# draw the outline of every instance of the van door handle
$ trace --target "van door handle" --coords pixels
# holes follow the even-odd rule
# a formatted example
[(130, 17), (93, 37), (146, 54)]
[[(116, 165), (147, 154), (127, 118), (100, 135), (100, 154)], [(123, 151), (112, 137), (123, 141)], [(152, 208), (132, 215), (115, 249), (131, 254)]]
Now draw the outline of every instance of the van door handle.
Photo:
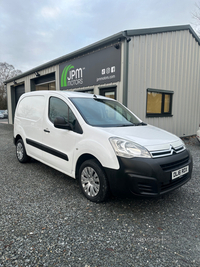
[(51, 132), (47, 129), (44, 129), (44, 132), (50, 133)]

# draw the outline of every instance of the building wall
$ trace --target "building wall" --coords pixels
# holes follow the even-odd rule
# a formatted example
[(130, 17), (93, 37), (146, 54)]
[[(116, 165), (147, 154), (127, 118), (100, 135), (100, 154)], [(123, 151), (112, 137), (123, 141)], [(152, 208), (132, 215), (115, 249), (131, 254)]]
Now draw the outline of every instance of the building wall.
[[(198, 44), (188, 30), (183, 31), (169, 32), (156, 34), (136, 36), (132, 38), (131, 42), (129, 44), (129, 54), (128, 107), (144, 121), (151, 124), (167, 130), (179, 136), (190, 135), (195, 134), (200, 121), (200, 49)], [(172, 117), (161, 117), (147, 118), (146, 115), (147, 88), (151, 88), (174, 91), (172, 107)]]
[[(127, 70), (126, 69), (126, 45), (129, 45), (128, 80), (127, 106), (144, 121), (151, 124), (167, 130), (180, 136), (195, 134), (200, 122), (200, 81), (199, 77), (200, 67), (200, 52), (199, 45), (196, 40), (188, 30), (179, 31), (132, 36), (130, 43), (123, 43), (127, 41), (122, 40), (120, 44), (121, 48), (121, 80), (118, 82), (98, 85), (81, 88), (76, 88), (75, 91), (90, 89), (94, 89), (94, 94), (99, 94), (101, 88), (116, 86), (117, 90), (117, 100), (126, 104), (123, 97), (127, 95), (124, 88)], [(147, 88), (173, 91), (172, 117), (156, 117), (152, 118), (146, 117)], [(13, 89), (14, 87), (13, 82), (7, 84), (8, 101), (9, 119), (9, 123), (13, 123), (13, 116), (15, 108), (15, 102), (13, 99)], [(55, 72), (56, 86), (56, 90), (60, 90), (59, 69), (59, 64), (39, 71), (40, 76)], [(34, 73), (17, 80), (17, 84), (24, 83), (25, 87), (25, 92), (31, 91), (31, 80), (37, 78)]]

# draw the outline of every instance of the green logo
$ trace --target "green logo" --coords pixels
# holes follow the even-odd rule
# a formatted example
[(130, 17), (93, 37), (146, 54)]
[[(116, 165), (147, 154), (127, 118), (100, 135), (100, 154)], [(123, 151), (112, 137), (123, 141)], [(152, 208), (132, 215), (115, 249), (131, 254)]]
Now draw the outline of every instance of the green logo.
[(73, 68), (75, 67), (71, 65), (69, 65), (65, 67), (62, 73), (61, 78), (61, 87), (63, 87), (67, 86), (67, 77), (68, 71), (72, 69)]

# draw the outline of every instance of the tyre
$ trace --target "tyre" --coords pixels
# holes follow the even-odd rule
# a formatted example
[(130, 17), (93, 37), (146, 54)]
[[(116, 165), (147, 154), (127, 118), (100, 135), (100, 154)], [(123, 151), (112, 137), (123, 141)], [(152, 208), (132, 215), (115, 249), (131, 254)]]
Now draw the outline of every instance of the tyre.
[(25, 163), (29, 161), (30, 159), (30, 158), (26, 153), (25, 147), (23, 142), (22, 139), (19, 139), (16, 144), (16, 154), (17, 158), (20, 163)]
[(102, 202), (106, 200), (108, 198), (109, 194), (109, 187), (107, 179), (105, 174), (104, 171), (100, 165), (97, 160), (91, 159), (93, 160), (87, 160), (81, 164), (79, 171), (79, 182), (81, 189), (83, 193), (90, 201), (97, 202)]

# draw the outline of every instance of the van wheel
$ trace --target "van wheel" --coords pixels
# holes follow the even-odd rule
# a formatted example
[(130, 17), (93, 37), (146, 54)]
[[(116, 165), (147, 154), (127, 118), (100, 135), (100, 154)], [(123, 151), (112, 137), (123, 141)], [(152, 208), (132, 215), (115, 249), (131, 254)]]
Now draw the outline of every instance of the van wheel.
[(25, 147), (23, 142), (22, 139), (19, 139), (16, 144), (16, 154), (17, 158), (20, 163), (25, 163), (29, 161), (30, 159), (30, 158), (26, 153)]
[(105, 174), (101, 166), (100, 165), (96, 160), (92, 159), (93, 160), (87, 160), (81, 164), (79, 171), (79, 176), (78, 176), (81, 189), (84, 195), (90, 200), (94, 202), (102, 202), (106, 200), (108, 198), (109, 194), (109, 188), (107, 179)]

